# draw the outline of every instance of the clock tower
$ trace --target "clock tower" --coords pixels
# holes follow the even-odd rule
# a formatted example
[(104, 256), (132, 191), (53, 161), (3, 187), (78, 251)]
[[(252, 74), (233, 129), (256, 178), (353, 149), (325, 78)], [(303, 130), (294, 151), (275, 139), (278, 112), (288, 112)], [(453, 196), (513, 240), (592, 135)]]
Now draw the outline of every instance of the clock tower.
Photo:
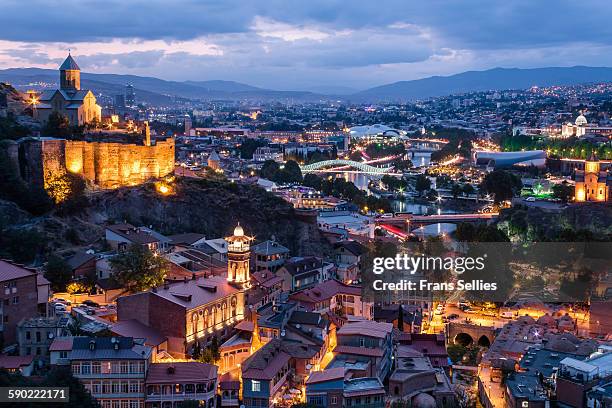
[(227, 278), (228, 282), (235, 284), (244, 288), (248, 288), (250, 285), (250, 244), (254, 238), (245, 235), (242, 226), (238, 223), (234, 230), (233, 235), (225, 238), (228, 243), (228, 265)]

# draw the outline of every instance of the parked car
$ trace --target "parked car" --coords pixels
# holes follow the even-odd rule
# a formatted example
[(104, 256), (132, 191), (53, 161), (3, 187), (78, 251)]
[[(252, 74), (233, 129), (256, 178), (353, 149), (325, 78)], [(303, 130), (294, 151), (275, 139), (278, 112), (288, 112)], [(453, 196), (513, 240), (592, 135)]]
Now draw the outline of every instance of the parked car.
[(83, 300), (82, 304), (88, 306), (92, 307), (96, 307), (96, 308), (100, 306), (98, 303), (88, 299), (84, 301)]
[(459, 318), (459, 315), (454, 313), (449, 315), (446, 317), (450, 320), (451, 320)]
[(65, 305), (60, 303), (56, 303), (54, 306), (54, 310), (57, 312), (63, 311), (62, 312), (67, 310)]
[(472, 307), (466, 307), (463, 311), (466, 313), (472, 314), (473, 313), (477, 313), (477, 311), (476, 310), (471, 308)]
[(506, 319), (511, 319), (515, 316), (514, 312), (510, 311), (504, 311), (500, 313), (500, 317)]
[(529, 197), (524, 201), (531, 202), (535, 202), (536, 200), (536, 198), (534, 197)]

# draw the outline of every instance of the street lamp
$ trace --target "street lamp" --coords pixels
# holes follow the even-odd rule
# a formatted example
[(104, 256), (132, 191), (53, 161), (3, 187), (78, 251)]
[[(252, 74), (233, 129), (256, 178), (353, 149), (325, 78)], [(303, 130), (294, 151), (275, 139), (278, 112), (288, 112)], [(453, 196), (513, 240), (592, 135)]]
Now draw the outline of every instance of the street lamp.
[(34, 95), (33, 94), (30, 100), (29, 99), (29, 103), (32, 107), (33, 111), (33, 116), (36, 116), (36, 107), (39, 102), (38, 98)]

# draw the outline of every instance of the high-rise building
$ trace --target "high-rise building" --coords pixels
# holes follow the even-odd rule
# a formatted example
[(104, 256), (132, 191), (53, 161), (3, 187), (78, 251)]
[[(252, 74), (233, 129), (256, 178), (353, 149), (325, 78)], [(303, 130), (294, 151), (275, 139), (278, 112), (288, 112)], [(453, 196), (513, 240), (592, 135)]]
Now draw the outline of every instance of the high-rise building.
[(125, 95), (125, 102), (126, 106), (131, 107), (136, 106), (136, 98), (135, 91), (133, 85), (129, 84), (127, 86), (126, 84)]
[(185, 135), (189, 135), (190, 131), (192, 128), (192, 121), (191, 117), (187, 114), (185, 114), (184, 119), (184, 133)]
[(114, 96), (114, 106), (115, 110), (120, 110), (125, 108), (126, 106), (126, 104), (125, 95), (119, 94)]

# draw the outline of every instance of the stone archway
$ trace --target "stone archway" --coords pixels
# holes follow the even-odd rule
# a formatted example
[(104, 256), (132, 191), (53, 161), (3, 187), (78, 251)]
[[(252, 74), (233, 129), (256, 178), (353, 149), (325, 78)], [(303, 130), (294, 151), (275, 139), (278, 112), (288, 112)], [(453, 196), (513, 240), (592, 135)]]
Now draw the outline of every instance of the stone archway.
[(489, 348), (491, 344), (490, 340), (489, 339), (486, 335), (482, 335), (478, 340), (477, 344), (481, 347), (484, 347)]
[(466, 347), (474, 343), (474, 340), (470, 334), (464, 332), (460, 332), (462, 333), (459, 333), (455, 336), (454, 341), (455, 344), (459, 344), (465, 347)]

